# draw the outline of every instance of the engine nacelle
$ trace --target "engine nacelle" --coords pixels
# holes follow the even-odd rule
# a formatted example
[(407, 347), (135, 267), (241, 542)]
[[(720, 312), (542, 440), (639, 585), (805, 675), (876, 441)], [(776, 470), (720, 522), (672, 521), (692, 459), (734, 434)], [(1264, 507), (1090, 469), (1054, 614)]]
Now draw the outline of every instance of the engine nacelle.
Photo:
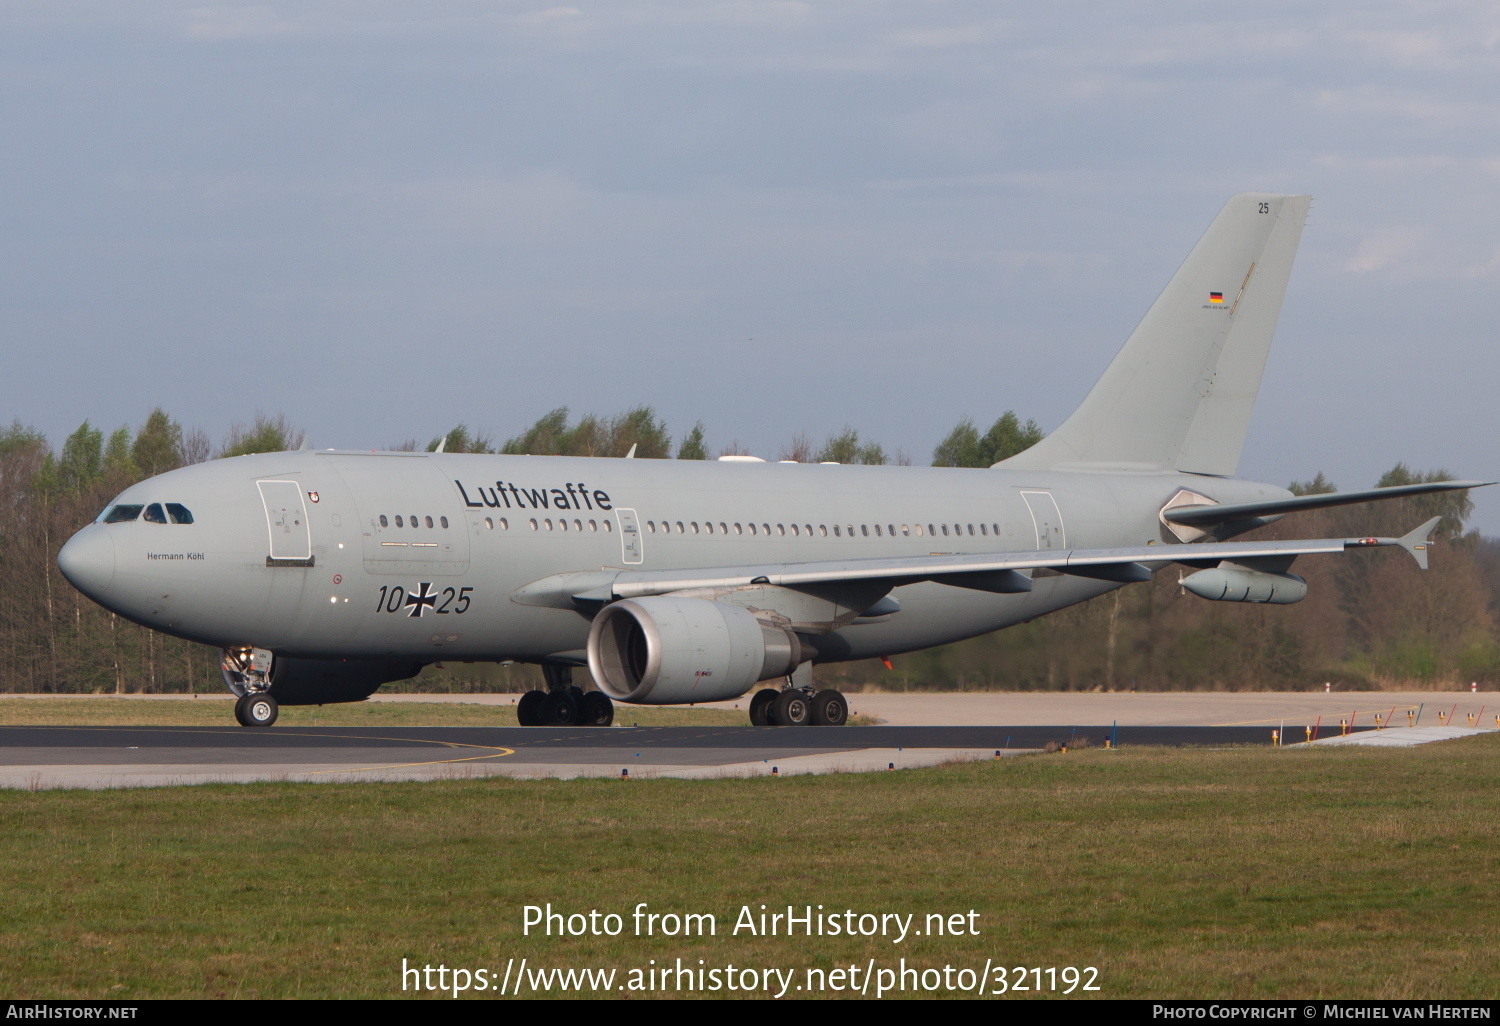
[(269, 693), (281, 705), (322, 705), (365, 700), (384, 683), (407, 679), (419, 673), (423, 664), (404, 660), (322, 660), (290, 658), (273, 654), (263, 649), (243, 648), (222, 650), (221, 672), (229, 689), (237, 695), (243, 695), (252, 686), (269, 685)]
[(603, 607), (593, 622), (588, 643), (589, 666), (599, 688), (614, 699), (641, 704), (680, 704), (726, 700), (743, 694), (759, 681), (784, 676), (815, 654), (794, 632), (764, 624), (743, 607), (699, 599), (665, 596), (623, 600)]
[(1199, 571), (1183, 579), (1182, 586), (1192, 593), (1208, 600), (1274, 604), (1292, 604), (1300, 601), (1307, 595), (1307, 586), (1303, 578), (1291, 574), (1271, 573), (1228, 564)]

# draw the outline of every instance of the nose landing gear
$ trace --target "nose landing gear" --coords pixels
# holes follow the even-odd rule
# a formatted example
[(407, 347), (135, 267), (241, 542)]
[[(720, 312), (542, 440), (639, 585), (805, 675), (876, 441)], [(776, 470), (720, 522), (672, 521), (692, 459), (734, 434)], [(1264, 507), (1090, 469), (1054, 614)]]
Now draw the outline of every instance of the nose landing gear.
[(246, 645), (227, 648), (222, 651), (221, 673), (230, 691), (239, 697), (235, 705), (235, 716), (240, 725), (247, 727), (270, 726), (276, 721), (279, 711), (278, 703), (269, 693), (274, 656), (271, 651)]

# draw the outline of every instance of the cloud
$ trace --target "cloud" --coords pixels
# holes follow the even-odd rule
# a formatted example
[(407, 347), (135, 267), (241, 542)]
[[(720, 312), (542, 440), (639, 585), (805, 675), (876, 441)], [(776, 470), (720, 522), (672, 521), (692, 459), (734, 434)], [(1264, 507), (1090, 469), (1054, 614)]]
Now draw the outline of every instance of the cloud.
[(289, 34), (295, 26), (270, 6), (257, 5), (237, 7), (200, 7), (187, 11), (187, 24), (183, 33), (190, 38), (213, 41), (248, 39), (268, 39)]

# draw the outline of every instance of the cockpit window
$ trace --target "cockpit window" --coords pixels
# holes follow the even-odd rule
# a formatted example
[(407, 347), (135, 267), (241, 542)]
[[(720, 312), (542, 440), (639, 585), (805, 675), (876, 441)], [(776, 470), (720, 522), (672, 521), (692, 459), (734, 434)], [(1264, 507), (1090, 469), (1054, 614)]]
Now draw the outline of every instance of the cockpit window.
[(118, 504), (108, 511), (102, 521), (108, 524), (134, 521), (139, 517), (144, 507), (140, 504)]
[(172, 523), (177, 524), (190, 524), (194, 523), (194, 519), (191, 513), (186, 507), (179, 503), (166, 503), (165, 508)]
[(160, 503), (152, 503), (146, 509), (144, 515), (144, 520), (151, 523), (166, 524), (168, 521)]

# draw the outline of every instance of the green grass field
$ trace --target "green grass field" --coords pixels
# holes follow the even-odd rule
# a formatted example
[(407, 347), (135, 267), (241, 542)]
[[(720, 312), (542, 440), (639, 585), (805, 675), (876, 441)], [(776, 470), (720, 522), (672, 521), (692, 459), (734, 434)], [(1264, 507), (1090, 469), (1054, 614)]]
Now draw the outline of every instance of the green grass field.
[[(537, 967), (645, 967), (650, 959), (799, 969), (905, 958), (914, 966), (1096, 966), (1105, 997), (1493, 997), (1500, 930), (1498, 822), (1500, 735), (1402, 750), (1091, 750), (897, 773), (720, 781), (484, 780), (392, 784), (228, 785), (98, 792), (0, 792), (0, 854), (8, 887), (0, 916), (0, 993), (8, 997), (399, 996), (401, 960), (502, 971), (511, 956)], [(741, 904), (916, 913), (980, 911), (980, 936), (907, 940), (728, 936)], [(721, 933), (711, 939), (521, 937), (522, 905), (550, 902), (560, 910), (715, 912)]]

